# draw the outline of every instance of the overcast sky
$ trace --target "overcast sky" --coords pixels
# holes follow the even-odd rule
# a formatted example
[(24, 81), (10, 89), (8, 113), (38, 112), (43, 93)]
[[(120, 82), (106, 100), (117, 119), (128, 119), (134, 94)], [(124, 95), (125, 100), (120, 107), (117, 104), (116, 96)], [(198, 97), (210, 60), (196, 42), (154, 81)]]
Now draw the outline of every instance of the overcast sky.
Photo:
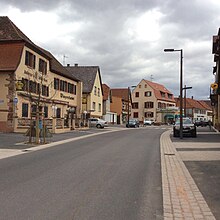
[(0, 16), (7, 16), (36, 44), (48, 50), (63, 64), (95, 65), (100, 67), (103, 82), (113, 88), (118, 87), (125, 87), (137, 85), (143, 79), (152, 80), (155, 82), (162, 84), (177, 96), (179, 95), (180, 52), (168, 53), (163, 53), (164, 48), (183, 49), (184, 55), (183, 65), (184, 77), (184, 85), (191, 86), (194, 88), (186, 92), (188, 97), (194, 96), (197, 99), (207, 99), (209, 95), (209, 88), (214, 79), (212, 71), (214, 65), (212, 51), (212, 36), (217, 34), (220, 23), (220, 0), (52, 0), (48, 1), (44, 0), (0, 0)]

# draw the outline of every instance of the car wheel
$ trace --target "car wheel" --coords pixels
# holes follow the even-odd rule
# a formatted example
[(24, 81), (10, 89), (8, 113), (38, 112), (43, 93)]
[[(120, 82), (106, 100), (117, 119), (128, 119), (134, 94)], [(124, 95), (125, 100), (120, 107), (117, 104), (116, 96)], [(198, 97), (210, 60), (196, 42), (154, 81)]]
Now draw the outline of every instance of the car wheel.
[(197, 137), (197, 135), (196, 130), (193, 130), (192, 134), (191, 132), (192, 137), (195, 137), (193, 138)]
[(178, 136), (177, 133), (176, 129), (173, 129), (173, 137), (177, 137)]
[(96, 125), (97, 128), (101, 128), (101, 125), (99, 124)]

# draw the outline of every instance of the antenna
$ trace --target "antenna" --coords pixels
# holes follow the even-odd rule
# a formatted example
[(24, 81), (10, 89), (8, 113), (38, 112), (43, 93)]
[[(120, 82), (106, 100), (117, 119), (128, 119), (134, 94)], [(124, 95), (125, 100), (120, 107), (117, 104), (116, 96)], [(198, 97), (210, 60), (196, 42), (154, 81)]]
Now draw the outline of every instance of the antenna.
[(63, 64), (65, 67), (65, 59), (68, 58), (64, 53), (63, 58)]

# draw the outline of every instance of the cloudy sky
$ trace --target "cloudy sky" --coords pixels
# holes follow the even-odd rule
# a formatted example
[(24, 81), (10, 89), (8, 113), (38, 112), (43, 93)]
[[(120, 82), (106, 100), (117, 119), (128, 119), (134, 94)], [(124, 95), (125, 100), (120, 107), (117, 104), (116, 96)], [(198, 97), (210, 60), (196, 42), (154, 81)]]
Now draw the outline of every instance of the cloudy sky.
[(187, 91), (187, 96), (193, 96), (197, 99), (208, 99), (210, 85), (214, 80), (212, 69), (214, 65), (212, 51), (212, 36), (217, 34), (220, 23), (220, 0), (52, 0), (48, 1), (44, 0), (0, 0), (0, 16), (7, 16), (36, 44), (48, 50), (63, 64), (96, 65), (100, 66), (102, 77), (102, 81), (113, 88), (118, 87), (125, 87), (137, 85), (143, 79), (152, 80), (163, 85), (173, 92), (175, 96), (179, 95), (179, 78), (180, 52), (166, 53), (163, 52), (164, 48), (183, 49), (184, 55), (183, 65), (184, 75), (184, 85), (191, 86), (194, 88)]

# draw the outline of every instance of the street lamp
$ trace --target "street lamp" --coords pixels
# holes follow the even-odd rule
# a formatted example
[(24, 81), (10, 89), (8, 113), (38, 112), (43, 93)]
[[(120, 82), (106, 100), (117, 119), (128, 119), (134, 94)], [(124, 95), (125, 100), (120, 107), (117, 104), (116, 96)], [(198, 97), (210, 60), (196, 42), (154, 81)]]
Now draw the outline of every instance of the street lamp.
[(186, 87), (186, 84), (183, 89), (184, 91), (184, 115), (186, 118), (186, 90), (188, 89), (192, 89), (192, 87)]
[(183, 109), (182, 100), (183, 94), (182, 96), (183, 88), (183, 84), (182, 86), (183, 82), (183, 49), (164, 49), (164, 52), (180, 52), (180, 139), (184, 138), (183, 137), (183, 117), (182, 112), (183, 114), (182, 109)]

